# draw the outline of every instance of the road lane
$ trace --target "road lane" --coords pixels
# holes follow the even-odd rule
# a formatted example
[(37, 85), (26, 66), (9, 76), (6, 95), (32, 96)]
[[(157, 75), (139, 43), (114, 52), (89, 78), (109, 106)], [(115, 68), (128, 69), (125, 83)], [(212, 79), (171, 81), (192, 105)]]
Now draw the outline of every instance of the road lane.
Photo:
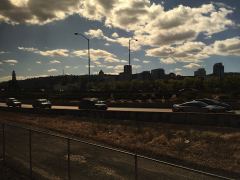
[[(141, 108), (119, 107), (108, 107), (108, 111), (121, 111), (138, 112), (166, 112), (171, 113), (172, 111), (172, 109), (168, 108)], [(55, 105), (51, 107), (53, 108), (51, 109), (61, 109), (72, 110), (76, 110), (79, 108), (76, 106), (63, 106)], [(22, 104), (22, 108), (32, 108), (32, 105), (28, 104)], [(0, 102), (0, 107), (7, 107), (5, 103)], [(238, 114), (240, 115), (240, 110), (234, 110), (233, 113)]]
[[(108, 110), (111, 111), (127, 111), (144, 112), (172, 112), (172, 110), (170, 109), (153, 108), (136, 108), (120, 107), (108, 107)], [(55, 105), (51, 107), (54, 109), (63, 109), (72, 110), (76, 110), (79, 108), (76, 106), (57, 106)], [(22, 108), (32, 108), (32, 105), (28, 104), (22, 104)], [(1, 108), (2, 107), (6, 107), (6, 104), (4, 103), (0, 103)]]

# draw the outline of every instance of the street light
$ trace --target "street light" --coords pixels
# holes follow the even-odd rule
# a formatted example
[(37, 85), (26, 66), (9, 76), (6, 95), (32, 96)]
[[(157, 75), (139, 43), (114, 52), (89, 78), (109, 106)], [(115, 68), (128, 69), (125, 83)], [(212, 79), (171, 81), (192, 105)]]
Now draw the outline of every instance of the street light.
[(87, 40), (88, 44), (88, 71), (89, 81), (90, 79), (90, 39), (86, 37), (86, 36), (81, 33), (76, 33), (78, 32), (74, 33), (74, 35), (79, 35), (83, 37), (83, 38)]
[(131, 61), (130, 63), (131, 59), (131, 54), (130, 56), (131, 52), (130, 54), (131, 50), (130, 47), (130, 43), (132, 40), (139, 41), (136, 39), (131, 38), (130, 40), (129, 38), (129, 65), (131, 65)]

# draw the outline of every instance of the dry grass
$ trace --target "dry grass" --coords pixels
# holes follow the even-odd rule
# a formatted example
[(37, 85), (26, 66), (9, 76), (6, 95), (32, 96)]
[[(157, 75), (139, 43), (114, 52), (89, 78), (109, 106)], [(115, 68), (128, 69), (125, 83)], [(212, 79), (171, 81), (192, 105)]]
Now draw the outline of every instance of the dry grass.
[(101, 120), (97, 120), (68, 116), (47, 116), (29, 115), (18, 113), (0, 112), (1, 120), (21, 123), (57, 131), (62, 133), (90, 139), (98, 141), (129, 150), (147, 154), (148, 155), (156, 157), (165, 157), (182, 160), (188, 162), (204, 166), (232, 172), (240, 173), (240, 134), (239, 129), (227, 128), (202, 127), (198, 126), (165, 124), (159, 123), (149, 123), (125, 121)]

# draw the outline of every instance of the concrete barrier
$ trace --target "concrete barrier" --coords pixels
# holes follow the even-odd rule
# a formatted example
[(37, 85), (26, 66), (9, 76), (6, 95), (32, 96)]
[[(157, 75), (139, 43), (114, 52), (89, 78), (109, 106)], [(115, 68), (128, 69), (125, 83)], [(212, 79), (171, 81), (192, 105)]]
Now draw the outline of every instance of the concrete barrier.
[(143, 122), (156, 122), (169, 123), (180, 124), (197, 125), (216, 126), (229, 127), (240, 128), (240, 115), (233, 114), (229, 114), (223, 113), (225, 114), (211, 113), (185, 113), (163, 112), (143, 112), (111, 111), (107, 111), (85, 110), (78, 110), (56, 109), (42, 109), (20, 108), (14, 108), (0, 107), (0, 111), (20, 112), (25, 113), (37, 114), (60, 115), (69, 115), (81, 117), (88, 117), (98, 119), (103, 119), (126, 120), (131, 120)]

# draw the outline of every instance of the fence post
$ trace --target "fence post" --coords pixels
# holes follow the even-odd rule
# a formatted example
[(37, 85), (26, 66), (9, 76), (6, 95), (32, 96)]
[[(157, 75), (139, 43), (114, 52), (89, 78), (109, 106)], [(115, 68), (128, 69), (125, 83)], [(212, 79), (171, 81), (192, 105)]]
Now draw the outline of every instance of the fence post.
[(30, 128), (29, 130), (29, 163), (30, 177), (32, 180), (32, 132)]
[(3, 165), (5, 165), (5, 124), (2, 124), (2, 139), (3, 147), (2, 151), (3, 149), (3, 155), (2, 153), (3, 157)]
[(137, 154), (134, 155), (135, 167), (135, 180), (138, 180), (138, 163)]
[(68, 180), (71, 180), (71, 173), (70, 170), (71, 172), (70, 165), (70, 152), (71, 154), (70, 149), (70, 140), (71, 139), (67, 138), (67, 154), (68, 168)]

